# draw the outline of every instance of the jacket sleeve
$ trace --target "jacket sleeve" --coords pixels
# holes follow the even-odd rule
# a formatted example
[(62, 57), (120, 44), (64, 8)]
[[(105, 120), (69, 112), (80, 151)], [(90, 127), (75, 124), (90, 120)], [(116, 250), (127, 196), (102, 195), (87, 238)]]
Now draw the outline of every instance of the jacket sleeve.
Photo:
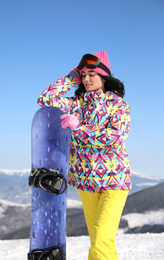
[(113, 146), (111, 147), (116, 148), (124, 142), (127, 137), (130, 130), (131, 117), (130, 115), (129, 106), (126, 102), (126, 107), (124, 104), (121, 106), (119, 108), (110, 119), (110, 120), (106, 127), (103, 125), (82, 125), (78, 128), (74, 129), (73, 134), (77, 141), (77, 142), (81, 142), (85, 144), (90, 144), (101, 148), (106, 147)]
[(37, 103), (41, 106), (49, 106), (56, 107), (63, 111), (65, 113), (66, 113), (70, 112), (72, 105), (72, 99), (70, 98), (63, 97), (75, 84), (76, 86), (76, 82), (74, 78), (72, 75), (68, 75), (68, 76), (61, 78), (55, 81), (47, 88), (41, 93), (38, 99)]

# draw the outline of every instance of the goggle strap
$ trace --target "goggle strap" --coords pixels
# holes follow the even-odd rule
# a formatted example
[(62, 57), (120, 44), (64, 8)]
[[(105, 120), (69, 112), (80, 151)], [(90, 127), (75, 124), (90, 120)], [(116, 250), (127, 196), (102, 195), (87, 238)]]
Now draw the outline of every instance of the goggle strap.
[(93, 66), (96, 64), (86, 64), (86, 63), (85, 61), (81, 62), (80, 63), (77, 67), (80, 71), (85, 65), (88, 69), (89, 68), (94, 69), (98, 67), (105, 71), (110, 77), (111, 73), (111, 72), (108, 67), (104, 65), (104, 64), (100, 62), (97, 66)]
[(109, 74), (107, 75), (111, 75), (111, 72), (108, 67), (104, 65), (104, 64), (100, 62), (101, 63), (97, 66), (106, 72), (107, 73)]

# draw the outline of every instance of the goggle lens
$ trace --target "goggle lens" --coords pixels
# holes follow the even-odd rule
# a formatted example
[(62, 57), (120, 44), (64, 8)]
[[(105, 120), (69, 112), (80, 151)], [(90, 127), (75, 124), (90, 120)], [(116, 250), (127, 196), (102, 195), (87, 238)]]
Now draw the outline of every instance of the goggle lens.
[(91, 54), (85, 54), (82, 58), (78, 66), (76, 67), (80, 70), (85, 66), (89, 68), (95, 68), (99, 65), (100, 61), (101, 60), (97, 57)]
[(102, 63), (101, 63), (99, 58), (91, 54), (85, 54), (82, 58), (78, 66), (76, 67), (80, 70), (82, 70), (82, 69), (85, 65), (88, 68), (94, 69), (98, 67), (105, 71), (108, 75), (111, 75), (110, 69), (107, 67)]
[(96, 64), (96, 62), (92, 60), (86, 60), (86, 62), (88, 65), (92, 64)]

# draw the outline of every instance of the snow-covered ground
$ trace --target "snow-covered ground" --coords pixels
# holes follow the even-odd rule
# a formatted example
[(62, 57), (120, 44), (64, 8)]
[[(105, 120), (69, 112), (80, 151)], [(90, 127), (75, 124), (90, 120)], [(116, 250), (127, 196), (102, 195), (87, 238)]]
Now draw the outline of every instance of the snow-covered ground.
[[(156, 234), (152, 234), (146, 233), (148, 234), (120, 234), (116, 236), (117, 251), (119, 256), (119, 260), (164, 260), (164, 233)], [(12, 260), (14, 259), (19, 260), (23, 260), (27, 259), (27, 255), (29, 246), (29, 240), (25, 239), (26, 240), (10, 240), (0, 241), (0, 260)], [(89, 247), (89, 237), (85, 236), (79, 237), (67, 237), (67, 260), (87, 260), (87, 256)]]

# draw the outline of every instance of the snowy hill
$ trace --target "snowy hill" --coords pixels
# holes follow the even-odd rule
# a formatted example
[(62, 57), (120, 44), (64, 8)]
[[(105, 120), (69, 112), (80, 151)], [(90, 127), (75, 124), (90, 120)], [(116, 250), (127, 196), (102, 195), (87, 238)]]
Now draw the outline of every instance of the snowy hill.
[(164, 183), (161, 183), (157, 185), (140, 191), (132, 194), (128, 196), (127, 201), (125, 207), (123, 211), (123, 215), (122, 220), (126, 220), (128, 222), (127, 227), (124, 222), (124, 231), (126, 227), (127, 228), (127, 232), (130, 233), (138, 233), (153, 232), (157, 233), (164, 232), (164, 200), (162, 199), (164, 196)]
[(134, 172), (132, 172), (132, 191), (131, 189), (130, 194), (134, 193), (139, 191), (156, 185), (160, 183), (164, 182), (164, 178), (157, 178), (144, 175), (140, 173)]
[[(28, 178), (30, 170), (2, 170), (4, 169), (0, 170), (0, 199), (6, 200), (22, 204), (28, 204), (31, 202), (30, 189), (28, 185)], [(143, 189), (151, 187), (163, 182), (164, 182), (164, 178), (154, 178), (137, 173), (133, 172), (132, 175), (133, 188), (130, 192), (130, 194), (134, 193)], [(79, 200), (79, 197), (77, 192), (76, 189), (72, 188), (73, 187), (68, 186), (68, 198), (72, 199)]]
[[(163, 245), (164, 237), (164, 233), (158, 234), (152, 234), (146, 233), (148, 234), (120, 234), (116, 236), (116, 242), (118, 255), (120, 260), (160, 260), (164, 260), (164, 249)], [(27, 254), (29, 251), (29, 240), (25, 239), (23, 240), (10, 240), (0, 241), (0, 252), (1, 260), (11, 260), (15, 259), (18, 260), (22, 260), (27, 259)], [(67, 259), (72, 260), (87, 260), (88, 251), (90, 244), (88, 236), (81, 236), (79, 237), (67, 237), (66, 241), (67, 245)]]
[(13, 202), (24, 204), (26, 204), (30, 203), (30, 190), (28, 184), (28, 182), (29, 170), (0, 170), (0, 191), (1, 189), (0, 195), (0, 199), (7, 200)]
[(26, 205), (9, 202), (4, 200), (0, 200), (0, 239), (9, 239), (13, 237), (15, 237), (15, 233), (17, 238), (21, 237), (22, 238), (27, 238), (27, 233), (29, 238), (30, 215), (30, 209), (31, 209), (30, 205)]
[[(119, 233), (143, 233), (147, 232), (158, 233), (164, 232), (164, 201), (160, 199), (164, 197), (164, 182), (155, 186), (135, 193), (130, 195), (129, 196), (123, 212), (123, 215), (121, 220), (119, 229)], [(0, 239), (12, 239), (29, 238), (30, 228), (30, 204), (26, 205), (18, 204), (2, 200), (0, 200)], [(75, 236), (88, 235), (84, 217), (80, 201), (68, 199), (67, 212), (67, 236)]]
[[(132, 173), (133, 184), (133, 188), (127, 200), (127, 201), (120, 224), (119, 232), (136, 233), (141, 233), (150, 232), (159, 233), (164, 232), (164, 201), (160, 199), (164, 197), (164, 179), (154, 178), (142, 175), (137, 173)], [(30, 204), (31, 198), (30, 189), (28, 185), (28, 180), (29, 170), (25, 170), (21, 171), (17, 170), (0, 170), (0, 239), (6, 239), (29, 238), (30, 224)], [(81, 204), (77, 191), (73, 188), (69, 186), (68, 189), (67, 216), (67, 236), (75, 236), (88, 235)]]
[[(0, 239), (6, 240), (7, 239), (12, 239), (29, 238), (30, 232), (30, 220), (31, 208), (30, 204), (26, 205), (11, 202), (3, 200), (0, 200)], [(83, 213), (81, 203), (80, 201), (70, 200), (69, 200), (67, 204), (67, 234), (68, 236), (75, 235), (84, 235), (82, 234), (88, 235), (88, 234)]]

